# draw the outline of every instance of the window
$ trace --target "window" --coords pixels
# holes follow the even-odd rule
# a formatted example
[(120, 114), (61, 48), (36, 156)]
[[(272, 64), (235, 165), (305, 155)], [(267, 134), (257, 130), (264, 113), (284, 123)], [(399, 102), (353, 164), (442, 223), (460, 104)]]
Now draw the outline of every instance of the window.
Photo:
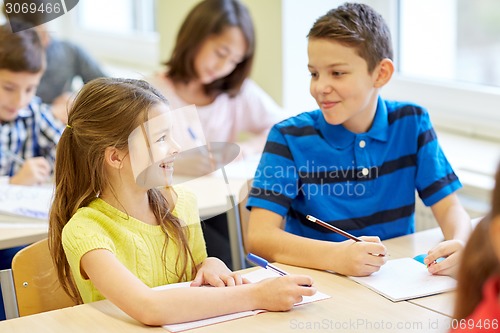
[(438, 1), (428, 0), (399, 0), (391, 2), (396, 9), (398, 25), (393, 29), (398, 71), (391, 82), (382, 92), (385, 97), (413, 101), (419, 103), (427, 108), (436, 127), (450, 130), (474, 136), (500, 139), (500, 57), (496, 56), (500, 53), (500, 2), (493, 0), (442, 0)]
[(103, 61), (115, 64), (119, 63), (129, 66), (148, 69), (159, 64), (159, 37), (155, 27), (155, 0), (81, 0), (74, 9), (63, 16), (58, 30), (62, 36), (76, 42), (92, 52), (92, 54)]
[(500, 2), (495, 0), (442, 0), (438, 1), (428, 0), (400, 0), (400, 7), (400, 72), (405, 75), (443, 80), (448, 80), (500, 87), (500, 21)]

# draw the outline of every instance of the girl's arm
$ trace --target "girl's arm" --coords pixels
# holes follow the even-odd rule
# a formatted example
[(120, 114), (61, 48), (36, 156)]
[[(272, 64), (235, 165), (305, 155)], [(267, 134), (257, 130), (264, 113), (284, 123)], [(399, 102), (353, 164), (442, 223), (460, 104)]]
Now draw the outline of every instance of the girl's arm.
[(234, 287), (214, 288), (197, 287), (161, 290), (154, 290), (146, 285), (121, 264), (110, 251), (102, 249), (97, 249), (86, 253), (80, 260), (82, 275), (88, 277), (99, 291), (108, 299), (133, 318), (147, 325), (161, 325), (196, 320), (231, 313), (256, 309), (264, 309), (272, 311), (287, 311), (296, 303), (302, 300), (302, 296), (309, 296), (315, 294), (315, 289), (311, 287), (304, 287), (300, 285), (313, 285), (311, 277), (292, 275), (272, 279), (268, 279), (256, 284), (247, 284)]

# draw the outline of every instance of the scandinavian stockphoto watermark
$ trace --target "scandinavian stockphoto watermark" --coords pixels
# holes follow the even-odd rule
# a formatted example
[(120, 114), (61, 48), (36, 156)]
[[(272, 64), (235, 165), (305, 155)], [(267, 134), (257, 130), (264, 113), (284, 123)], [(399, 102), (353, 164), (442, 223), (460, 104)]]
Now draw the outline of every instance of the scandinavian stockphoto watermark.
[(367, 192), (367, 184), (362, 180), (376, 180), (379, 176), (379, 171), (377, 167), (352, 166), (348, 167), (343, 167), (336, 165), (316, 165), (314, 161), (307, 161), (306, 163), (298, 167), (291, 165), (284, 166), (280, 165), (267, 165), (256, 170), (255, 178), (260, 180), (260, 188), (254, 188), (252, 194), (259, 195), (261, 191), (271, 192), (275, 195), (284, 195), (288, 197), (295, 197), (299, 195), (303, 196), (308, 199), (318, 196), (359, 197), (364, 196)]
[(75, 7), (78, 4), (79, 0), (4, 0), (3, 10), (9, 21), (9, 23), (13, 32), (17, 32), (44, 24), (57, 18), (65, 14)]

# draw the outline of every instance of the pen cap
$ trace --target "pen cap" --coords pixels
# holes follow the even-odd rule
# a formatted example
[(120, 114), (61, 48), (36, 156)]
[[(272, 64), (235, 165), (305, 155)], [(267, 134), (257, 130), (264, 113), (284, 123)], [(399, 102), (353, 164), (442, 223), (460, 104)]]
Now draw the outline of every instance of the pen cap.
[(265, 267), (264, 268), (268, 266), (268, 261), (262, 258), (251, 253), (250, 252), (247, 256), (247, 259), (251, 262), (252, 262), (261, 267)]

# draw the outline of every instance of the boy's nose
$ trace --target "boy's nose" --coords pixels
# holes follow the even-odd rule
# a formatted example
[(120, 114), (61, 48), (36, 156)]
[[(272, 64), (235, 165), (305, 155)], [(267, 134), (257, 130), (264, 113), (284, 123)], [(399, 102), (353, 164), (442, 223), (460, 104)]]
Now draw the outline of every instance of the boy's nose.
[(20, 109), (24, 108), (29, 102), (29, 98), (28, 94), (21, 92), (17, 92), (14, 97), (13, 100), (13, 101), (15, 108), (19, 110)]
[(331, 85), (328, 81), (323, 81), (318, 84), (318, 89), (319, 93), (323, 94), (327, 94), (331, 93), (333, 89)]

